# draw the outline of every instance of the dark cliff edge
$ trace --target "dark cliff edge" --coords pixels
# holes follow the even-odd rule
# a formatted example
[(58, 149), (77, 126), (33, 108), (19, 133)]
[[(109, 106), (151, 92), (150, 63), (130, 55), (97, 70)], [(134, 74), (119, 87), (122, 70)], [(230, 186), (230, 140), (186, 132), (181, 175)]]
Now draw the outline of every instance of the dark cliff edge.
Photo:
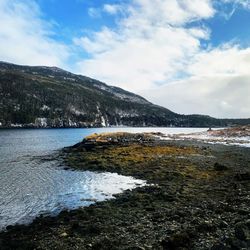
[(217, 119), (209, 116), (199, 115), (183, 115), (177, 114), (165, 108), (151, 103), (142, 97), (117, 87), (109, 86), (99, 81), (83, 76), (74, 74), (56, 67), (34, 66), (23, 66), (2, 62), (0, 62), (0, 128), (34, 128), (97, 127), (120, 126), (131, 126), (138, 127), (153, 126), (166, 127), (170, 126), (183, 127), (220, 127), (236, 125), (244, 125), (250, 123), (250, 119)]

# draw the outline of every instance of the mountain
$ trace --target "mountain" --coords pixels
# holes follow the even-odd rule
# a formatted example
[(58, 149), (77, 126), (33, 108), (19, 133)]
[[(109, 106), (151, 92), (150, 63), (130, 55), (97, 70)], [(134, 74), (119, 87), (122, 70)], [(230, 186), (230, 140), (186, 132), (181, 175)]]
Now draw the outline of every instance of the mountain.
[(83, 76), (74, 74), (56, 67), (34, 66), (22, 66), (4, 62), (0, 62), (0, 127), (91, 127), (114, 126), (200, 126), (204, 127), (213, 126), (224, 126), (230, 124), (245, 124), (250, 123), (250, 120), (226, 120), (216, 119), (208, 116), (194, 115), (183, 115), (177, 114), (165, 108), (153, 104), (142, 97), (117, 87), (109, 86), (99, 81)]

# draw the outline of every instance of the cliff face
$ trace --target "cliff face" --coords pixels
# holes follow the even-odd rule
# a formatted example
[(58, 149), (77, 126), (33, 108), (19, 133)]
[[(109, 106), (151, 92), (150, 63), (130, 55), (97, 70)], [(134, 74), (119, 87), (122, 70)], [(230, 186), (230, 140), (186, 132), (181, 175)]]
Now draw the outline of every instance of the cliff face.
[(215, 126), (224, 126), (227, 122), (206, 116), (201, 116), (195, 115), (191, 116), (179, 115), (165, 108), (152, 104), (142, 97), (116, 87), (106, 85), (105, 83), (83, 76), (74, 74), (55, 67), (38, 67), (22, 66), (0, 62), (0, 127), (90, 127), (113, 126)]

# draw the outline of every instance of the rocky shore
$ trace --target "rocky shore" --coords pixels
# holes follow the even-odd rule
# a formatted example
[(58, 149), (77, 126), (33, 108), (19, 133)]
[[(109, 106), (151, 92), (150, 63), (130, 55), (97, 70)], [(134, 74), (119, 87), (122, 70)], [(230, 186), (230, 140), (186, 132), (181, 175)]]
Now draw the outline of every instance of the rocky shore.
[(250, 147), (250, 125), (247, 125), (243, 126), (233, 127), (222, 129), (210, 129), (206, 131), (202, 132), (193, 133), (187, 134), (177, 134), (165, 136), (166, 137), (176, 140), (197, 140), (208, 143), (216, 143), (228, 145), (239, 145), (247, 147)]
[(241, 138), (242, 137), (250, 137), (250, 125), (245, 125), (247, 126), (233, 127), (225, 129), (213, 130), (208, 130), (207, 133), (212, 136), (219, 137), (227, 137), (225, 138), (237, 137)]
[(147, 181), (148, 185), (117, 195), (115, 199), (97, 203), (93, 205), (72, 211), (63, 211), (56, 217), (37, 218), (30, 226), (9, 226), (6, 232), (0, 233), (0, 249), (128, 249), (142, 250), (153, 249), (209, 249), (218, 250), (241, 249), (250, 249), (250, 148), (208, 144), (202, 142), (189, 140), (176, 141), (172, 140), (161, 140), (162, 135), (157, 133), (132, 134), (128, 133), (116, 133), (112, 134), (95, 134), (86, 138), (82, 142), (63, 150), (60, 155), (66, 166), (73, 169), (115, 172), (136, 177)]

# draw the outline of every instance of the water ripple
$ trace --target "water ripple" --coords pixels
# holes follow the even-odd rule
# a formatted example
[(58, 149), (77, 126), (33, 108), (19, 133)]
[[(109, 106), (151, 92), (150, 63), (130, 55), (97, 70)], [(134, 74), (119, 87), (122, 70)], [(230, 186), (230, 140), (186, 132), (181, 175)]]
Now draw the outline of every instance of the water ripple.
[[(51, 143), (51, 137), (54, 138), (54, 132), (44, 130), (34, 134), (34, 130), (14, 130), (13, 132), (9, 130), (1, 130), (0, 133), (0, 199), (0, 231), (8, 225), (23, 223), (28, 223), (41, 214), (56, 214), (64, 209), (71, 209), (92, 204), (96, 201), (100, 201), (111, 198), (116, 194), (121, 192), (125, 189), (130, 189), (136, 187), (136, 185), (145, 183), (142, 181), (112, 173), (95, 173), (87, 171), (83, 172), (67, 170), (59, 167), (62, 164), (55, 159), (56, 152), (60, 147), (67, 146), (74, 143), (63, 140), (64, 145), (57, 142)], [(50, 154), (54, 151), (53, 158)], [(59, 138), (66, 138), (63, 135)], [(81, 138), (78, 134), (78, 140)], [(67, 132), (62, 130), (60, 132)]]

